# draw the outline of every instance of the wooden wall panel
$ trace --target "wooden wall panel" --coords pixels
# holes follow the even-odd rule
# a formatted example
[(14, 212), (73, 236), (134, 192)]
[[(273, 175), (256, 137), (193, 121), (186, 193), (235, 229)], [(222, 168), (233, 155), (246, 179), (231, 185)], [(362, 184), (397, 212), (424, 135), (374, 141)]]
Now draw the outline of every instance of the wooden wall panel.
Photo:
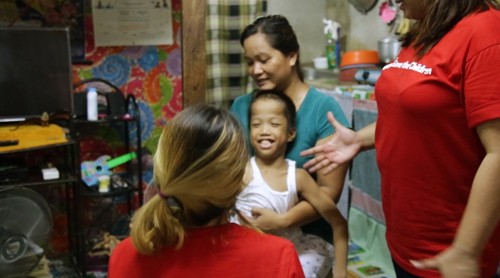
[(198, 103), (205, 103), (206, 75), (206, 56), (205, 41), (206, 43), (205, 19), (206, 5), (204, 0), (182, 0), (181, 4), (182, 8), (182, 44), (183, 88), (183, 101), (184, 107)]

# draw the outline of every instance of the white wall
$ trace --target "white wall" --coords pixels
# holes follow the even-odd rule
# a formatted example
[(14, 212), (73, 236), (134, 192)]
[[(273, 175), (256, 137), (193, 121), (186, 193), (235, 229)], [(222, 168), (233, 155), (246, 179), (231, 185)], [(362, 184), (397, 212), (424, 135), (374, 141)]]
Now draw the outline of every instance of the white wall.
[(314, 57), (323, 55), (325, 36), (323, 33), (323, 24), (322, 19), (326, 17), (335, 21), (339, 21), (344, 27), (342, 32), (348, 36), (345, 39), (344, 50), (377, 49), (377, 41), (388, 34), (389, 28), (378, 16), (380, 6), (383, 1), (379, 0), (375, 7), (366, 14), (362, 14), (349, 4), (348, 0), (268, 0), (268, 14), (281, 14), (287, 17), (294, 29), (298, 37), (301, 48), (301, 62), (304, 64), (310, 63)]
[(323, 33), (323, 28), (324, 26), (322, 20), (326, 14), (325, 12), (326, 0), (268, 0), (268, 14), (280, 14), (286, 16), (293, 28), (298, 38), (301, 49), (301, 63), (306, 63), (311, 62), (314, 57), (321, 56), (323, 55), (325, 37)]
[[(379, 0), (376, 6), (366, 14), (363, 14), (355, 9), (351, 4), (349, 10), (351, 24), (349, 34), (347, 41), (347, 46), (348, 50), (353, 50), (372, 49), (377, 50), (377, 41), (382, 38), (388, 35), (390, 29), (389, 26), (382, 21), (379, 16), (379, 7), (383, 1)], [(336, 2), (340, 0), (332, 0)]]

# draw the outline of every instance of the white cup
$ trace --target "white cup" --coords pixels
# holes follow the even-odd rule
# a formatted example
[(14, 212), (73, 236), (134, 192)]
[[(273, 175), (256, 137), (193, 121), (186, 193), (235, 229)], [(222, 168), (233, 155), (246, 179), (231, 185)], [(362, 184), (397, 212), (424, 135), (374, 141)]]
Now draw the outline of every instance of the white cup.
[(328, 69), (328, 65), (327, 58), (325, 57), (317, 57), (313, 59), (315, 69)]

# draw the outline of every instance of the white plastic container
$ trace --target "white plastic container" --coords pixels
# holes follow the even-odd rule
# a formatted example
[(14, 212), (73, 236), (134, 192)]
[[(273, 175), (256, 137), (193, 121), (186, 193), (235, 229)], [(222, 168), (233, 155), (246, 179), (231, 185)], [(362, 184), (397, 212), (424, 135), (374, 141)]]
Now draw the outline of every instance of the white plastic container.
[(97, 121), (98, 119), (98, 112), (97, 93), (96, 89), (92, 87), (88, 89), (87, 96), (87, 119), (90, 121)]
[(317, 69), (328, 69), (328, 62), (327, 57), (317, 57), (313, 59), (314, 67)]

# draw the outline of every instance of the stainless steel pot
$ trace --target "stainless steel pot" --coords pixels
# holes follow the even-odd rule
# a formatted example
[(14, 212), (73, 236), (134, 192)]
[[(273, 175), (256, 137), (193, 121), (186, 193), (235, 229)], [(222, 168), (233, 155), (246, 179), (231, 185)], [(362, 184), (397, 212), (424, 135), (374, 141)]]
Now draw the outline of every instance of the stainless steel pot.
[(379, 59), (381, 63), (386, 64), (392, 62), (397, 56), (401, 48), (401, 42), (400, 42), (398, 37), (392, 35), (383, 38), (378, 41), (378, 49)]

